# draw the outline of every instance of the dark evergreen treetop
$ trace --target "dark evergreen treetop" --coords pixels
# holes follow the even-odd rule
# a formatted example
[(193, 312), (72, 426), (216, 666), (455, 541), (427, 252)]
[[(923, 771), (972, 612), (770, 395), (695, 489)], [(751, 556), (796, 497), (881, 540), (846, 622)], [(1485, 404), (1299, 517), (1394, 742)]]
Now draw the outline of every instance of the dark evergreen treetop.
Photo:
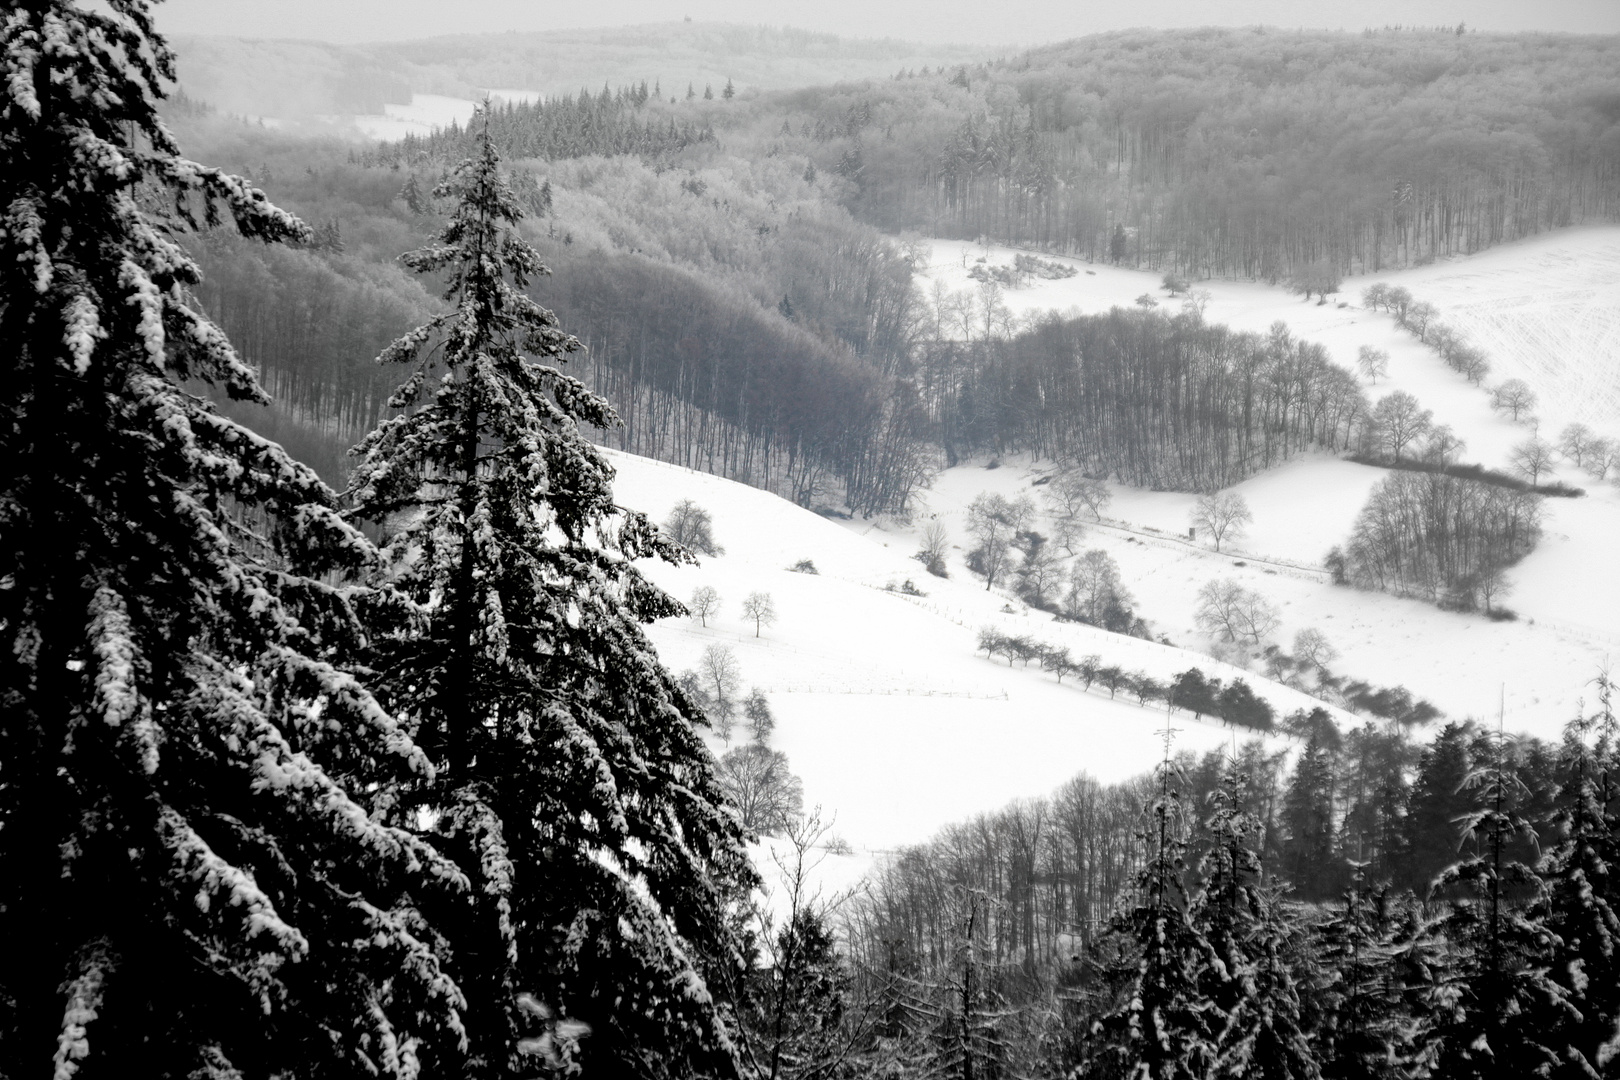
[(176, 236), (228, 219), (241, 234), (273, 242), (307, 237), (308, 230), (241, 180), (184, 159), (154, 110), (174, 59), (153, 29), (146, 0), (110, 0), (91, 9), (61, 0), (14, 0), (0, 17), (0, 325), (7, 375), (0, 436), (0, 934), (0, 1075), (97, 1075), (414, 1075), (420, 1049), (460, 1043), (462, 992), (443, 970), (441, 943), (419, 910), (466, 888), (465, 875), (416, 836), (380, 822), (399, 778), (431, 776), (432, 764), (346, 668), (364, 637), (357, 612), (377, 596), (336, 582), (375, 563), (375, 549), (337, 513), (333, 494), (278, 447), (218, 414), (197, 386), (260, 402), (265, 395), (218, 328), (187, 301), (198, 274)]
[(456, 204), (437, 244), (405, 256), (412, 269), (444, 279), (451, 309), (401, 338), (380, 360), (415, 367), (391, 403), (400, 411), (366, 437), (354, 477), (354, 512), (393, 530), (387, 548), (395, 584), (415, 601), (417, 613), (377, 648), (380, 687), (443, 772), (409, 801), (474, 881), (480, 904), (453, 932), (478, 1023), (470, 1025), (474, 1059), (483, 1070), (525, 1069), (515, 1042), (527, 1024), (516, 998), (527, 993), (554, 1023), (538, 1036), (561, 1057), (620, 1076), (730, 1075), (737, 1069), (726, 993), (742, 962), (726, 910), (753, 881), (736, 816), (726, 808), (697, 728), (702, 716), (659, 663), (639, 624), (683, 610), (641, 576), (632, 561), (651, 555), (678, 562), (688, 556), (643, 516), (614, 505), (611, 465), (578, 429), (616, 425), (611, 407), (557, 367), (580, 345), (522, 290), (547, 268), (514, 228), (521, 216), (485, 124), (475, 119), (476, 151), (434, 193)]

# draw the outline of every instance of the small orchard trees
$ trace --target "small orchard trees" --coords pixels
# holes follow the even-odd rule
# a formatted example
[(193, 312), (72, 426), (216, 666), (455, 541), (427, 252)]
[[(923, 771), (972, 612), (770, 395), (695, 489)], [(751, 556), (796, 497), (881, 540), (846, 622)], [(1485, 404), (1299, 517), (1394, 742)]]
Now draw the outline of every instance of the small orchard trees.
[(775, 624), (777, 614), (771, 594), (764, 592), (753, 592), (745, 598), (742, 608), (744, 617), (754, 623), (756, 628), (756, 637), (760, 637), (762, 626)]
[(1595, 444), (1603, 443), (1585, 424), (1573, 423), (1566, 426), (1561, 433), (1557, 446), (1560, 453), (1575, 464), (1579, 468), (1585, 468), (1588, 456), (1592, 453)]
[(737, 810), (747, 832), (764, 835), (777, 834), (789, 829), (803, 812), (803, 789), (801, 780), (792, 773), (786, 755), (756, 742), (731, 749), (719, 761), (718, 779), (730, 802)]
[(764, 692), (757, 687), (752, 689), (744, 702), (744, 714), (749, 724), (750, 730), (755, 742), (764, 745), (768, 743), (775, 726), (775, 718)]
[(709, 513), (690, 499), (683, 499), (674, 506), (663, 527), (672, 539), (692, 552), (713, 557), (723, 555), (725, 550), (715, 542), (712, 530), (712, 519)]
[(1197, 529), (1201, 529), (1208, 533), (1214, 541), (1217, 552), (1221, 550), (1223, 543), (1240, 535), (1244, 526), (1252, 521), (1252, 514), (1246, 502), (1241, 495), (1235, 492), (1214, 492), (1199, 496), (1190, 517), (1191, 524)]
[(688, 602), (688, 608), (691, 615), (698, 618), (702, 626), (707, 627), (707, 619), (717, 615), (720, 607), (720, 595), (714, 587), (705, 585), (695, 589)]
[(1306, 628), (1297, 632), (1293, 640), (1292, 651), (1295, 662), (1315, 669), (1319, 676), (1326, 674), (1328, 667), (1337, 656), (1337, 652), (1320, 631), (1313, 628)]

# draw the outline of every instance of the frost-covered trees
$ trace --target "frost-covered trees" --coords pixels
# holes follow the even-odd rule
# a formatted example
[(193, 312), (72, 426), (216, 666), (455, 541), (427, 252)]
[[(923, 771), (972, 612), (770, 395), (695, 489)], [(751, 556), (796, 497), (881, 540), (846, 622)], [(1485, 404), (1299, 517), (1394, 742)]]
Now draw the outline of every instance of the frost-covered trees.
[(517, 1039), (535, 1022), (517, 1003), (524, 993), (545, 1014), (590, 1028), (564, 1055), (587, 1071), (620, 1075), (731, 1074), (738, 1070), (725, 988), (741, 956), (725, 912), (753, 879), (734, 817), (726, 809), (699, 734), (700, 715), (657, 658), (640, 624), (679, 612), (679, 606), (643, 578), (633, 561), (650, 555), (677, 562), (690, 557), (644, 517), (614, 505), (611, 467), (579, 428), (615, 426), (612, 408), (558, 368), (579, 345), (523, 289), (546, 269), (515, 228), (521, 214), (481, 124), (474, 157), (457, 166), (435, 192), (455, 206), (436, 243), (403, 257), (408, 266), (443, 283), (449, 310), (398, 340), (380, 359), (411, 369), (391, 403), (399, 411), (365, 438), (353, 480), (356, 515), (388, 524), (392, 578), (414, 606), (373, 649), (385, 699), (415, 732), (440, 776), (400, 796), (405, 820), (433, 822), (426, 838), (456, 861), (475, 898), (449, 929), (467, 995), (469, 1052), (484, 1070), (525, 1069)]
[(1235, 492), (1214, 492), (1199, 496), (1189, 519), (1195, 529), (1201, 529), (1210, 535), (1214, 541), (1217, 552), (1221, 550), (1223, 542), (1241, 535), (1245, 525), (1252, 522), (1252, 514), (1246, 502), (1241, 495)]
[(1274, 606), (1263, 596), (1229, 579), (1213, 579), (1199, 590), (1199, 602), (1194, 615), (1195, 623), (1202, 631), (1227, 642), (1244, 642), (1257, 647), (1274, 632), (1281, 622)]
[(1102, 549), (1086, 550), (1071, 566), (1068, 589), (1065, 599), (1066, 612), (1073, 618), (1119, 633), (1129, 632), (1134, 621), (1130, 595), (1123, 585), (1118, 564)]
[(0, 436), (0, 920), (0, 1074), (209, 1076), (290, 1074), (409, 1076), (424, 1057), (456, 1066), (467, 1003), (433, 913), (468, 902), (462, 871), (389, 815), (399, 788), (431, 778), (435, 765), (354, 674), (364, 614), (388, 598), (353, 585), (353, 576), (376, 563), (376, 550), (338, 514), (333, 493), (279, 447), (220, 415), (199, 392), (264, 403), (255, 374), (189, 299), (199, 273), (176, 236), (216, 225), (269, 242), (302, 240), (309, 231), (240, 179), (184, 159), (155, 109), (175, 62), (142, 0), (86, 5), (38, 0), (7, 5), (0, 26), (0, 333), (7, 385)]
[(949, 550), (949, 539), (947, 531), (941, 522), (932, 521), (924, 529), (918, 552), (914, 556), (932, 575), (943, 578), (949, 576), (945, 560)]
[(1083, 515), (1089, 515), (1094, 522), (1100, 520), (1112, 497), (1106, 483), (1072, 471), (1061, 474), (1052, 481), (1044, 494), (1052, 517), (1056, 542), (1072, 555), (1075, 542), (1084, 532)]

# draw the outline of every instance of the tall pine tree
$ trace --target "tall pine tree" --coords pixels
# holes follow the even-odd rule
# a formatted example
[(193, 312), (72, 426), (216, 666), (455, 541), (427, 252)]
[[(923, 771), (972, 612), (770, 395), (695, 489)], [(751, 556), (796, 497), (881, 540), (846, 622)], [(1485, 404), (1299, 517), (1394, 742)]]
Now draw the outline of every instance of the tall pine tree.
[[(721, 988), (735, 983), (741, 958), (726, 910), (753, 882), (736, 817), (725, 806), (697, 728), (702, 715), (659, 662), (640, 625), (683, 609), (643, 579), (633, 561), (651, 555), (678, 562), (685, 554), (641, 515), (614, 505), (610, 464), (578, 429), (616, 425), (611, 407), (557, 367), (578, 345), (523, 289), (547, 268), (515, 229), (521, 215), (484, 124), (477, 152), (434, 192), (455, 206), (437, 244), (403, 256), (409, 268), (444, 280), (449, 310), (398, 340), (380, 359), (414, 369), (391, 402), (400, 411), (366, 437), (354, 478), (354, 513), (394, 530), (386, 546), (396, 584), (418, 608), (375, 652), (382, 692), (441, 770), (437, 784), (420, 786), (408, 808), (472, 879), (478, 903), (452, 931), (470, 1004), (469, 1031), (480, 1076), (527, 1068), (516, 1045), (528, 1022), (520, 1001), (553, 1026), (529, 1042), (592, 1070), (623, 1076), (729, 1075), (737, 1071), (732, 1009)], [(550, 1036), (589, 1030), (578, 1040)]]
[(91, 8), (59, 0), (13, 0), (0, 18), (0, 326), (7, 373), (0, 442), (0, 1045), (0, 1074), (73, 1076), (414, 1075), (422, 1054), (459, 1054), (462, 994), (441, 967), (446, 951), (418, 904), (445, 903), (467, 884), (460, 871), (414, 835), (378, 822), (403, 778), (430, 776), (433, 766), (345, 667), (365, 638), (356, 611), (378, 597), (334, 583), (374, 562), (377, 552), (337, 512), (333, 494), (278, 447), (223, 417), (191, 388), (206, 385), (237, 400), (266, 401), (251, 371), (188, 297), (199, 276), (176, 236), (228, 218), (242, 234), (270, 241), (307, 238), (308, 230), (239, 179), (184, 159), (154, 110), (174, 63), (142, 0), (108, 0)]

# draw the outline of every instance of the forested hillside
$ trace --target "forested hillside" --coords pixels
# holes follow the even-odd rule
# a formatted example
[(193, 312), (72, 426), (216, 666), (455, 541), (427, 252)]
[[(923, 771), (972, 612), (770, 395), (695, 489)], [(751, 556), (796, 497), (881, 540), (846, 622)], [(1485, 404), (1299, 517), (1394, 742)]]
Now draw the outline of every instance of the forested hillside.
[(1320, 259), (1345, 272), (1373, 271), (1468, 251), (1574, 222), (1613, 219), (1620, 209), (1620, 45), (1614, 38), (1434, 31), (1300, 32), (1253, 30), (1132, 31), (1099, 35), (986, 64), (900, 73), (892, 80), (755, 96), (733, 104), (693, 103), (732, 154), (800, 154), (851, 182), (843, 200), (861, 217), (891, 232), (909, 228), (1208, 275), (1278, 278)]

